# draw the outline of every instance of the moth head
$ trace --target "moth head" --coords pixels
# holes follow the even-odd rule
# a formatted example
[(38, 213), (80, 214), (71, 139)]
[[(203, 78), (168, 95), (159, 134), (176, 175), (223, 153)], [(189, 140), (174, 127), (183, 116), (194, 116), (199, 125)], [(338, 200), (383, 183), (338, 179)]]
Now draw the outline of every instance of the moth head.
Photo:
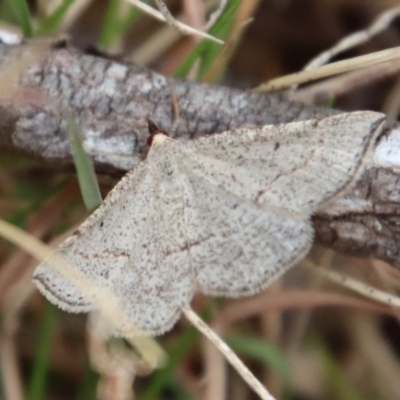
[(169, 137), (169, 134), (165, 131), (161, 130), (152, 120), (148, 119), (147, 124), (148, 122), (148, 126), (149, 136), (147, 139), (147, 144), (150, 148), (156, 140), (156, 142), (161, 142), (166, 138), (164, 137)]

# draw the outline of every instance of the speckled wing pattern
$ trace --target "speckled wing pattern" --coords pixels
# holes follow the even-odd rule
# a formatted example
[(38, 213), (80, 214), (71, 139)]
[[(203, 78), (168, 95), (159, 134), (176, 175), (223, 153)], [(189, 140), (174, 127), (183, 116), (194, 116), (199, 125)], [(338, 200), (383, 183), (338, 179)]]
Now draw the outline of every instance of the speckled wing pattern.
[[(189, 304), (195, 291), (214, 295), (238, 297), (258, 292), (305, 256), (311, 247), (313, 234), (310, 217), (319, 206), (343, 192), (364, 169), (363, 161), (384, 121), (383, 114), (371, 112), (354, 112), (315, 120), (255, 128), (243, 128), (203, 137), (184, 144), (160, 135), (156, 136), (146, 160), (129, 172), (116, 186), (98, 209), (82, 225), (77, 232), (60, 246), (57, 252), (82, 273), (92, 283), (114, 297), (126, 316), (115, 329), (119, 333), (129, 337), (137, 323), (147, 334), (160, 334), (171, 328), (179, 317), (181, 308)], [(94, 300), (45, 262), (36, 269), (33, 278), (39, 289), (48, 299), (67, 311), (86, 312), (97, 308)]]

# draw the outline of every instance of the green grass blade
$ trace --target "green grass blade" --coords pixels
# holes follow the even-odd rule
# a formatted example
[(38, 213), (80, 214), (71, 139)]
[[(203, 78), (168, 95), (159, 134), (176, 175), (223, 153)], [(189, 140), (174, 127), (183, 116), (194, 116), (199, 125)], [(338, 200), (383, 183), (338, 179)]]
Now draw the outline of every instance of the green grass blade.
[(106, 48), (110, 47), (113, 43), (119, 36), (119, 32), (117, 32), (115, 28), (119, 25), (118, 19), (118, 15), (120, 4), (120, 0), (108, 0), (108, 4), (103, 24), (101, 33), (100, 35), (99, 44), (101, 48)]
[(72, 118), (68, 118), (68, 130), (70, 142), (73, 158), (84, 203), (88, 210), (93, 210), (101, 204), (102, 200), (96, 177), (92, 160), (85, 151), (83, 147), (81, 130)]
[(9, 0), (9, 2), (15, 17), (22, 30), (23, 34), (25, 38), (29, 38), (33, 37), (33, 31), (31, 23), (30, 14), (28, 6), (26, 0)]
[(41, 400), (45, 398), (44, 394), (45, 394), (46, 383), (48, 374), (48, 370), (49, 360), (53, 337), (54, 325), (56, 319), (57, 309), (55, 306), (47, 302), (41, 327), (39, 341), (33, 367), (33, 370), (28, 390), (27, 400)]
[[(109, 0), (108, 6), (99, 41), (99, 45), (103, 48), (110, 48), (116, 41), (121, 40), (131, 26), (143, 16), (143, 12), (132, 5), (124, 15), (119, 16), (119, 9), (121, 0)], [(153, 0), (142, 0), (143, 3), (149, 3)]]
[(227, 342), (235, 352), (246, 355), (266, 365), (278, 373), (281, 377), (284, 383), (285, 389), (290, 389), (293, 381), (291, 369), (290, 365), (283, 352), (279, 349), (258, 338), (253, 336), (238, 335), (236, 336), (230, 336), (227, 338)]
[(76, 0), (64, 0), (54, 11), (54, 12), (44, 19), (40, 24), (35, 34), (40, 36), (53, 34), (58, 31), (61, 24), (69, 8), (74, 2)]
[[(183, 77), (188, 74), (196, 60), (200, 59), (200, 66), (198, 76), (200, 78), (205, 75), (221, 51), (222, 46), (209, 40), (202, 40), (193, 50), (175, 72), (174, 76), (179, 77)], [(213, 36), (224, 40), (228, 35), (232, 27), (235, 20), (235, 16), (238, 8), (241, 3), (241, 0), (230, 0), (224, 12), (210, 30), (209, 33)]]
[[(218, 20), (214, 26), (218, 30), (216, 34), (221, 38), (225, 40), (228, 36), (234, 24), (237, 11), (242, 1), (243, 0), (232, 0), (229, 4), (224, 12)], [(215, 43), (211, 42), (208, 46), (207, 51), (202, 55), (198, 73), (198, 77), (201, 78), (206, 74), (218, 56), (221, 52), (222, 48), (221, 46)]]

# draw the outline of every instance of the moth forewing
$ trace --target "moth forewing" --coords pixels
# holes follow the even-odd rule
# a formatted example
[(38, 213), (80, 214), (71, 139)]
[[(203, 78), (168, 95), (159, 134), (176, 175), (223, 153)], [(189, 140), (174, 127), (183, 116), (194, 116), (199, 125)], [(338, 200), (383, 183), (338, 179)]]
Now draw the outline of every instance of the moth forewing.
[[(154, 135), (147, 159), (127, 174), (116, 186), (98, 209), (83, 224), (76, 234), (59, 247), (57, 252), (82, 273), (86, 280), (114, 300), (125, 316), (116, 324), (115, 331), (128, 337), (138, 324), (147, 334), (159, 334), (171, 328), (184, 308), (188, 306), (195, 290), (209, 294), (239, 297), (258, 292), (306, 255), (312, 243), (314, 233), (309, 219), (318, 206), (343, 192), (365, 168), (365, 159), (383, 124), (383, 114), (371, 112), (356, 112), (337, 115), (319, 120), (296, 122), (275, 126), (270, 125), (254, 128), (243, 128), (203, 137), (183, 144), (158, 133)], [(70, 311), (86, 311), (93, 308), (102, 309), (97, 299), (82, 291), (66, 271), (55, 271), (49, 263), (41, 263), (34, 274), (34, 279), (42, 293), (51, 301)]]
[(296, 122), (274, 126), (270, 125), (254, 128), (240, 128), (196, 140), (188, 143), (187, 147), (194, 150), (193, 158), (198, 160), (197, 172), (212, 182), (224, 181), (227, 190), (267, 207), (277, 207), (293, 213), (308, 215), (316, 210), (320, 204), (343, 191), (363, 169), (362, 165), (384, 122), (384, 114), (368, 111), (341, 114), (321, 119)]

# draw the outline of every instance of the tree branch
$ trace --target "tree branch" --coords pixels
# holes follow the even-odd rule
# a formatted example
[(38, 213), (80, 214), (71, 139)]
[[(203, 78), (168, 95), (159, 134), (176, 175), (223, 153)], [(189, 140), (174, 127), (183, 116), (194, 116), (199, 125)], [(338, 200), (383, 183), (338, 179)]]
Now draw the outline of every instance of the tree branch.
[[(155, 72), (135, 65), (123, 64), (109, 59), (81, 53), (68, 48), (61, 42), (48, 46), (46, 51), (37, 51), (35, 42), (17, 46), (0, 45), (0, 84), (4, 86), (7, 68), (15, 71), (16, 62), (32, 61), (32, 54), (39, 55), (27, 66), (13, 76), (18, 79), (6, 93), (0, 94), (0, 150), (14, 149), (40, 157), (55, 165), (59, 163), (72, 163), (63, 110), (69, 109), (84, 132), (84, 146), (95, 162), (97, 170), (112, 175), (129, 169), (143, 158), (147, 151), (147, 119), (152, 119), (163, 129), (168, 131), (174, 123), (174, 95), (179, 106), (180, 122), (173, 136), (183, 141), (201, 135), (227, 130), (243, 125), (251, 126), (282, 123), (323, 117), (340, 111), (319, 108), (289, 101), (282, 95), (260, 94), (182, 80), (170, 80)], [(380, 258), (400, 267), (400, 208), (400, 127), (387, 127), (376, 149), (373, 164), (346, 198), (317, 213), (313, 220), (318, 240), (345, 253)]]
[[(261, 125), (308, 119), (327, 115), (329, 111), (287, 101), (282, 96), (257, 94), (183, 80), (171, 80), (150, 70), (134, 65), (121, 64), (108, 59), (83, 54), (67, 48), (52, 48), (20, 76), (13, 98), (6, 102), (0, 102), (0, 113), (7, 116), (0, 133), (0, 148), (10, 144), (17, 149), (48, 160), (70, 162), (71, 158), (62, 110), (69, 108), (84, 132), (84, 145), (89, 154), (93, 157), (98, 168), (129, 169), (141, 159), (147, 151), (146, 139), (148, 135), (147, 121), (150, 117), (164, 130), (169, 131), (174, 122), (172, 83), (180, 113), (180, 123), (173, 137), (186, 140), (198, 135), (222, 131), (243, 125)], [(0, 74), (2, 66), (17, 58), (16, 52), (22, 53), (26, 50), (0, 44)]]

